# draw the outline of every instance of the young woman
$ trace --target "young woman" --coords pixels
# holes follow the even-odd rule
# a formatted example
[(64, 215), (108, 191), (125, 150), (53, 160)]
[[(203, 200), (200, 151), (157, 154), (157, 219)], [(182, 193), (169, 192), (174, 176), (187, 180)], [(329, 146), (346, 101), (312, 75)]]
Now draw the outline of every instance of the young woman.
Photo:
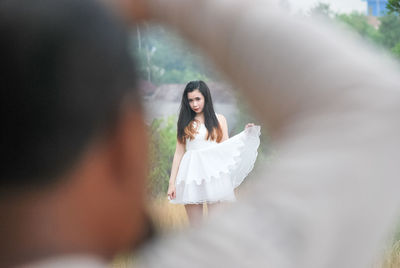
[(260, 126), (252, 124), (247, 124), (244, 131), (229, 139), (227, 122), (223, 114), (215, 114), (209, 87), (202, 81), (192, 81), (187, 84), (183, 93), (177, 127), (177, 141), (175, 154), (173, 160), (168, 192), (168, 197), (171, 203), (178, 204), (184, 204), (191, 226), (196, 225), (201, 222), (203, 213), (203, 204), (207, 203), (209, 213), (220, 201), (236, 201), (234, 189), (238, 186), (252, 169), (257, 156), (257, 149), (259, 145)]

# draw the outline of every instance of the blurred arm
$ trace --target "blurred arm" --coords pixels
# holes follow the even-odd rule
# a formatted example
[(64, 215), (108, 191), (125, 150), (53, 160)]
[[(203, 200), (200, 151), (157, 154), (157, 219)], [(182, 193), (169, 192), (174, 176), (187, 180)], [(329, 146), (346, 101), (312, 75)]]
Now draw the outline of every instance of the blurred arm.
[(173, 27), (194, 44), (205, 52), (237, 87), (243, 90), (253, 105), (254, 111), (268, 128), (270, 133), (276, 136), (286, 126), (309, 114), (340, 110), (340, 102), (346, 102), (352, 91), (361, 89), (368, 90), (368, 85), (376, 82), (376, 78), (385, 72), (381, 71), (389, 68), (384, 64), (380, 65), (378, 58), (364, 53), (358, 44), (352, 43), (326, 27), (320, 27), (321, 22), (313, 23), (283, 14), (266, 1), (204, 0), (149, 0), (151, 18)]
[(370, 266), (397, 215), (400, 199), (398, 194), (400, 169), (396, 159), (400, 159), (400, 126), (398, 116), (400, 112), (400, 83), (397, 66), (377, 53), (360, 45), (354, 38), (323, 25), (288, 16), (266, 5), (257, 5), (250, 1), (212, 0), (150, 0), (152, 17), (175, 28), (207, 54), (236, 86), (244, 91), (260, 120), (274, 136), (278, 160), (270, 165), (251, 188), (250, 195), (231, 210), (220, 214), (203, 229), (182, 234), (161, 241), (143, 254), (143, 265), (149, 267), (230, 267), (315, 267), (344, 268)]

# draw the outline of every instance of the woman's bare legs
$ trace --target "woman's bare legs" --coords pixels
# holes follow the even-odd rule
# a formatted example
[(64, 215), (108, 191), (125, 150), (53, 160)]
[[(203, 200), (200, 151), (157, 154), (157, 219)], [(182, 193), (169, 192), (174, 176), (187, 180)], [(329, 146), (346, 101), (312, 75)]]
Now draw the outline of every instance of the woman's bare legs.
[(185, 209), (188, 216), (189, 222), (192, 227), (198, 226), (202, 223), (203, 217), (203, 204), (185, 204)]
[[(203, 204), (185, 204), (186, 213), (187, 213), (190, 225), (193, 226), (199, 226), (202, 222), (204, 217), (203, 216)], [(208, 216), (212, 215), (220, 210), (225, 204), (225, 206), (228, 204), (220, 202), (216, 202), (216, 203), (209, 204), (208, 202), (207, 206)]]
[(223, 203), (221, 202), (217, 202), (215, 203), (207, 204), (208, 216), (212, 215), (217, 211), (223, 206)]

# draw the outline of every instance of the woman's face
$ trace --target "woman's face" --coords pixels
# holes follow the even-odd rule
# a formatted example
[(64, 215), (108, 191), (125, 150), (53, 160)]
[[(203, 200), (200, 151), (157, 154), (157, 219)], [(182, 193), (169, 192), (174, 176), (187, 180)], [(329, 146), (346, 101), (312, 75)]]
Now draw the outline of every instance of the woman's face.
[(201, 113), (203, 111), (204, 105), (204, 97), (198, 89), (188, 93), (188, 99), (191, 109), (197, 113)]

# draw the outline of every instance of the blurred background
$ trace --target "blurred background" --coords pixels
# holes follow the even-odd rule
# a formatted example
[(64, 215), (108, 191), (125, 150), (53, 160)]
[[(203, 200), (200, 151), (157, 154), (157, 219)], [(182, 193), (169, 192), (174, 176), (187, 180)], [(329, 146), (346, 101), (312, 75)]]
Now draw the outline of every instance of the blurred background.
[[(216, 112), (226, 115), (230, 137), (243, 130), (246, 123), (251, 122), (258, 123), (252, 114), (251, 108), (232, 86), (222, 76), (209, 60), (183, 40), (175, 33), (169, 29), (159, 25), (143, 24), (132, 30), (132, 52), (138, 59), (139, 65), (140, 87), (143, 97), (150, 140), (150, 159), (148, 189), (150, 199), (149, 208), (159, 231), (163, 233), (187, 227), (188, 223), (183, 205), (171, 205), (167, 199), (167, 191), (176, 142), (176, 126), (180, 103), (185, 85), (192, 80), (204, 80), (208, 85), (211, 92)], [(294, 16), (323, 19), (346, 28), (362, 39), (400, 61), (400, 0), (334, 0), (319, 2), (311, 0), (275, 0), (275, 4), (288, 13)], [(400, 232), (394, 234), (382, 256), (377, 256), (376, 268), (389, 268), (400, 267)], [(245, 190), (245, 185), (256, 179), (252, 174), (257, 173), (258, 164), (267, 162), (274, 158), (273, 150), (268, 143), (268, 131), (263, 127), (261, 137), (261, 143), (257, 160), (253, 171), (244, 182), (237, 194), (239, 201), (241, 195)], [(120, 257), (114, 263), (114, 267), (131, 267), (134, 261), (130, 258)]]

